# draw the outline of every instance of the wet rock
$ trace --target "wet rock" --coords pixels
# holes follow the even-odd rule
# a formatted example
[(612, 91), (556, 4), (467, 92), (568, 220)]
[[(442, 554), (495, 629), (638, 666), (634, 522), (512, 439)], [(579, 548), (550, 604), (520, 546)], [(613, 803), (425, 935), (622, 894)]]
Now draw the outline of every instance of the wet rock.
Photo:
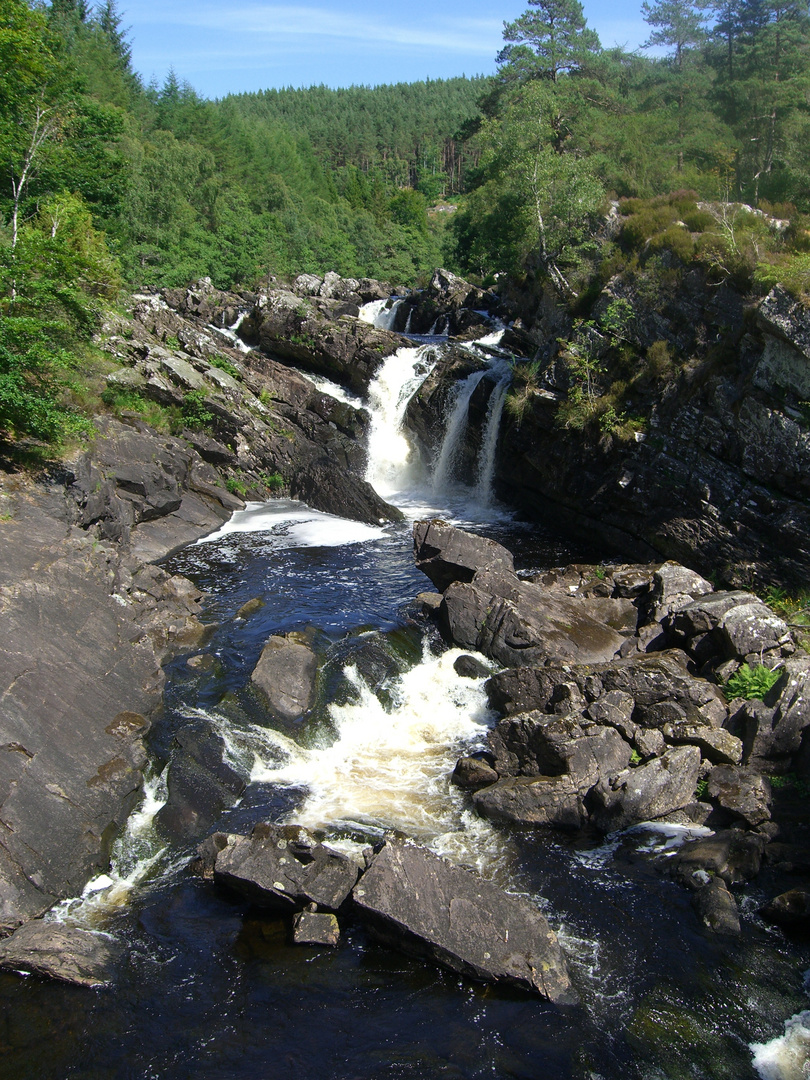
[(767, 921), (780, 926), (787, 930), (797, 930), (806, 931), (810, 930), (810, 890), (797, 888), (788, 891), (774, 898), (762, 907), (759, 913)]
[(241, 606), (236, 613), (234, 619), (246, 619), (261, 610), (265, 605), (264, 600), (258, 597), (254, 597)]
[(216, 853), (213, 874), (216, 883), (236, 891), (257, 905), (283, 911), (300, 910), (307, 904), (314, 903), (330, 912), (339, 909), (349, 895), (357, 880), (360, 868), (346, 857), (317, 842), (308, 831), (298, 826), (282, 826), (258, 824), (249, 837), (229, 835), (225, 846)]
[(271, 711), (281, 719), (288, 720), (298, 718), (311, 707), (314, 697), (317, 672), (317, 658), (311, 649), (293, 634), (273, 636), (266, 642), (258, 662), (251, 675), (251, 680), (264, 694)]
[(415, 522), (413, 529), (415, 559), (417, 567), (427, 576), (439, 591), (443, 592), (452, 582), (471, 582), (477, 570), (485, 568), (505, 569), (510, 571), (514, 569), (513, 557), (509, 551), (494, 541), (470, 534), (437, 520)]
[(173, 741), (167, 780), (168, 795), (166, 803), (158, 812), (156, 820), (160, 827), (175, 838), (190, 839), (201, 835), (214, 824), (225, 809), (233, 805), (245, 789), (246, 780), (225, 761), (225, 743), (206, 722), (196, 722), (184, 726), (177, 732)]
[(687, 842), (675, 857), (674, 866), (676, 874), (687, 884), (691, 884), (697, 871), (703, 871), (718, 876), (731, 885), (754, 879), (759, 872), (766, 841), (764, 837), (737, 829), (719, 830), (714, 835)]
[(10, 936), (0, 942), (0, 968), (39, 975), (80, 986), (93, 987), (107, 986), (112, 982), (116, 960), (120, 951), (108, 936), (59, 923), (34, 920), (21, 927)]
[(359, 477), (353, 477), (349, 484), (345, 472), (330, 464), (316, 463), (295, 471), (290, 480), (290, 491), (292, 496), (326, 513), (374, 525), (386, 522), (404, 520), (401, 511), (381, 498), (369, 483)]
[(316, 912), (305, 910), (294, 916), (293, 927), (293, 940), (294, 944), (319, 945), (334, 947), (338, 945), (340, 940), (340, 930), (337, 918), (333, 914)]
[(459, 676), (466, 678), (474, 679), (487, 678), (491, 673), (491, 669), (481, 661), (472, 656), (466, 655), (462, 655), (455, 660), (453, 665), (454, 669)]
[(460, 757), (451, 776), (451, 782), (462, 789), (475, 791), (492, 784), (498, 780), (498, 774), (485, 759), (474, 757)]
[(453, 866), (428, 851), (410, 843), (388, 842), (383, 846), (353, 892), (355, 906), (377, 936), (404, 951), (426, 956), (468, 977), (489, 982), (504, 983), (536, 992), (554, 1002), (565, 1003), (575, 1001), (563, 956), (555, 936), (542, 914), (527, 900), (506, 894), (490, 882), (468, 871)]
[(667, 742), (676, 745), (695, 745), (701, 750), (702, 756), (715, 764), (738, 765), (742, 759), (743, 747), (742, 741), (723, 729), (716, 729), (689, 723), (684, 720), (663, 724), (662, 733)]
[(744, 821), (750, 827), (755, 828), (770, 820), (771, 789), (768, 780), (753, 768), (743, 766), (719, 765), (713, 768), (708, 779), (708, 796), (718, 806), (729, 814), (732, 818)]
[(721, 878), (712, 878), (709, 882), (698, 889), (693, 898), (693, 905), (704, 925), (716, 933), (728, 935), (739, 935), (741, 930), (738, 907), (736, 901)]
[(473, 797), (474, 806), (479, 815), (491, 821), (522, 826), (538, 826), (577, 831), (586, 825), (588, 818), (579, 784), (569, 775), (544, 776), (517, 776), (500, 779), (495, 783), (476, 792)]
[(645, 764), (623, 771), (613, 778), (600, 780), (589, 794), (589, 808), (593, 822), (603, 832), (620, 830), (646, 820), (654, 820), (686, 806), (693, 800), (700, 764), (700, 752), (695, 746), (671, 750)]

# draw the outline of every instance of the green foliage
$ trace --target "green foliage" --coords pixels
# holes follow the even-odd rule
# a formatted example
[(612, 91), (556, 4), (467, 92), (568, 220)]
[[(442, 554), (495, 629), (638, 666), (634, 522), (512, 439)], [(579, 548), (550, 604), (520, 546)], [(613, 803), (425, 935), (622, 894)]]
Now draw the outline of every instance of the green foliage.
[(211, 366), (224, 371), (238, 381), (242, 378), (242, 374), (237, 367), (224, 357), (220, 356), (209, 357), (209, 362)]
[(231, 493), (236, 495), (244, 500), (248, 492), (248, 485), (243, 479), (236, 477), (229, 477), (226, 481), (226, 489)]
[(781, 676), (781, 670), (772, 670), (761, 664), (752, 666), (744, 664), (729, 678), (725, 688), (726, 695), (730, 700), (734, 698), (756, 699), (760, 700), (764, 699), (768, 692), (778, 681)]
[(192, 429), (208, 426), (214, 420), (214, 415), (206, 405), (206, 395), (204, 390), (194, 390), (184, 395), (181, 409), (183, 420), (186, 426)]
[(629, 763), (631, 767), (637, 766), (641, 764), (643, 759), (637, 750), (634, 748), (631, 752), (630, 760)]

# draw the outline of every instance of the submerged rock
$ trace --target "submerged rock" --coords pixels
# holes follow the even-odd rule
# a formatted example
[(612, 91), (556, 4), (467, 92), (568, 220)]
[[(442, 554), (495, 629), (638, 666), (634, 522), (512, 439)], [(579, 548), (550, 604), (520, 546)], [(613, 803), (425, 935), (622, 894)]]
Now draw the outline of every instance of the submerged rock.
[(455, 867), (425, 849), (409, 843), (387, 841), (380, 850), (354, 890), (355, 906), (378, 938), (407, 952), (429, 957), (463, 975), (488, 982), (502, 982), (539, 993), (553, 1002), (570, 1003), (575, 1001), (562, 951), (544, 916), (530, 901), (510, 895), (469, 871)]
[(321, 913), (305, 910), (295, 916), (293, 923), (293, 940), (295, 944), (337, 946), (340, 939), (340, 930), (337, 918), (331, 913)]
[(0, 942), (0, 968), (45, 976), (57, 980), (88, 987), (106, 986), (112, 981), (115, 961), (119, 951), (108, 936), (59, 923), (34, 920), (19, 928), (14, 934)]

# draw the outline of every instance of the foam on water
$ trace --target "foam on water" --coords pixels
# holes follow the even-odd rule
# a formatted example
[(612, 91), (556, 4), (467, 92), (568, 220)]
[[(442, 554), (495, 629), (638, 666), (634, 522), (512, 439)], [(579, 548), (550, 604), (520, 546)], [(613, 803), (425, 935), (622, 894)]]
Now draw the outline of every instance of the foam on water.
[(360, 543), (380, 538), (385, 535), (384, 529), (342, 518), (315, 510), (305, 504), (289, 499), (278, 499), (263, 503), (248, 503), (244, 510), (236, 511), (220, 529), (196, 542), (200, 544), (216, 541), (235, 533), (273, 533), (281, 547), (332, 547)]
[(362, 400), (342, 386), (323, 376), (306, 371), (296, 367), (299, 374), (323, 393), (343, 403), (360, 409), (363, 405)]
[[(752, 1043), (749, 1047), (753, 1056), (753, 1065), (762, 1080), (808, 1080), (810, 1076), (810, 1011), (806, 1010), (794, 1015), (785, 1022), (784, 1033), (765, 1043)], [(804, 974), (804, 987), (806, 992), (810, 993), (810, 970)]]
[(328, 709), (334, 732), (312, 747), (287, 746), (283, 764), (268, 764), (257, 758), (250, 779), (307, 788), (303, 803), (290, 816), (290, 820), (310, 828), (335, 832), (358, 831), (374, 837), (389, 829), (401, 831), (454, 860), (484, 870), (496, 864), (503, 852), (503, 842), (490, 825), (466, 810), (464, 797), (448, 780), (461, 749), (479, 745), (493, 718), (483, 690), (484, 679), (459, 679), (452, 665), (463, 650), (453, 649), (438, 657), (426, 655), (421, 663), (397, 678), (390, 687), (395, 704), (386, 709), (352, 666), (345, 671), (354, 691), (353, 700), (344, 705), (332, 704)]

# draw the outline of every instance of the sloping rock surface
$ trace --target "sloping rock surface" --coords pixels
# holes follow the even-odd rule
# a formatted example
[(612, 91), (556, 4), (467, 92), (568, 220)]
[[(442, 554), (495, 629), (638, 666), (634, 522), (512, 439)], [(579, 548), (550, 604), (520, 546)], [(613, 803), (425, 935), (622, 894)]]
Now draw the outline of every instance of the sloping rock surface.
[(466, 870), (455, 867), (415, 844), (387, 841), (353, 891), (354, 902), (362, 916), (382, 939), (406, 951), (427, 956), (466, 976), (490, 982), (501, 982), (536, 992), (554, 1002), (567, 1003), (575, 1001), (561, 948), (543, 915), (527, 900), (507, 894), (491, 883)]
[(31, 973), (86, 987), (104, 987), (112, 981), (115, 961), (120, 950), (104, 935), (57, 923), (35, 920), (19, 928), (14, 934), (0, 942), (0, 968)]

